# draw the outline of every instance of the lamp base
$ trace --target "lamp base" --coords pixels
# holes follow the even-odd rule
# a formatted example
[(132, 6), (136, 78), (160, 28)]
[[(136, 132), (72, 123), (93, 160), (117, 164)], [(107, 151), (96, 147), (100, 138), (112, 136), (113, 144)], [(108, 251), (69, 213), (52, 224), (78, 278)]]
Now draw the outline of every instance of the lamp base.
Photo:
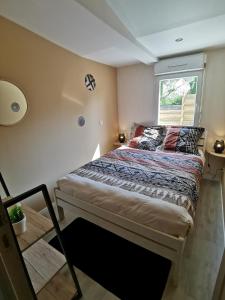
[(120, 135), (119, 133), (118, 139), (120, 143), (124, 143), (125, 141), (125, 134), (121, 133)]
[(216, 151), (214, 152), (219, 154), (223, 153), (223, 150), (222, 150), (218, 149), (220, 150), (214, 150)]
[(215, 153), (217, 153), (221, 154), (223, 151), (225, 147), (224, 142), (224, 140), (216, 140), (214, 146)]

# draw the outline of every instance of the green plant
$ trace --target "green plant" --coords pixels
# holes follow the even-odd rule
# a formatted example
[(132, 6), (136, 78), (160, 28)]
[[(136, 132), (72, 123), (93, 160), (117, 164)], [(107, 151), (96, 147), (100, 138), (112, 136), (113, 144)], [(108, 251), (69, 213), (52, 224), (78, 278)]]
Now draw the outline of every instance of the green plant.
[(24, 218), (24, 216), (21, 206), (16, 205), (10, 209), (9, 212), (9, 216), (12, 223), (16, 223), (20, 221)]

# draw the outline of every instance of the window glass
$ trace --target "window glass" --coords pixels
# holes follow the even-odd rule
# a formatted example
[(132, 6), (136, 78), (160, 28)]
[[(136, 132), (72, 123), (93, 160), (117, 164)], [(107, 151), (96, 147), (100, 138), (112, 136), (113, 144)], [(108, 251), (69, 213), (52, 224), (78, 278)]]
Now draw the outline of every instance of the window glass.
[(162, 125), (183, 125), (190, 126), (194, 125), (195, 115), (196, 102), (198, 89), (198, 76), (191, 76), (187, 77), (173, 78), (163, 79), (159, 80), (159, 108), (158, 123)]

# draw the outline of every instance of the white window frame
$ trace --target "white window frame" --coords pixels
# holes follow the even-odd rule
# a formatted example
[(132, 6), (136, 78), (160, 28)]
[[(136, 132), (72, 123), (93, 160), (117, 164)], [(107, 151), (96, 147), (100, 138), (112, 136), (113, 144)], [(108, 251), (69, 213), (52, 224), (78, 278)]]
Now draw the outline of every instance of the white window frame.
[(195, 105), (194, 122), (193, 126), (199, 126), (200, 124), (201, 115), (202, 101), (203, 77), (204, 79), (204, 70), (197, 70), (195, 71), (188, 71), (172, 73), (165, 74), (159, 75), (155, 75), (155, 91), (154, 93), (155, 103), (157, 103), (156, 113), (157, 117), (157, 124), (159, 124), (160, 104), (159, 85), (159, 81), (167, 79), (171, 79), (196, 76), (198, 77), (197, 86), (197, 92)]

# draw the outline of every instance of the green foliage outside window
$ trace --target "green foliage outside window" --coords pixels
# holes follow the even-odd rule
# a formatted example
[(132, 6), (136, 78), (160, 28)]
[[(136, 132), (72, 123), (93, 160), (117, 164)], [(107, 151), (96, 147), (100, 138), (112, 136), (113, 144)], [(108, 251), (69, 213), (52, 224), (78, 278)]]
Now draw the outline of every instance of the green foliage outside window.
[(160, 105), (181, 105), (182, 103), (182, 97), (180, 96), (178, 96), (172, 99), (165, 98), (161, 98), (160, 103)]
[[(161, 106), (174, 105), (181, 105), (182, 103), (182, 99), (184, 95), (181, 95), (181, 91), (180, 90), (184, 89), (184, 94), (196, 94), (197, 92), (197, 76), (193, 76), (193, 77), (180, 78), (176, 79), (169, 79), (161, 80), (160, 83), (160, 104)], [(181, 85), (177, 84), (182, 80), (183, 81), (179, 84)]]

